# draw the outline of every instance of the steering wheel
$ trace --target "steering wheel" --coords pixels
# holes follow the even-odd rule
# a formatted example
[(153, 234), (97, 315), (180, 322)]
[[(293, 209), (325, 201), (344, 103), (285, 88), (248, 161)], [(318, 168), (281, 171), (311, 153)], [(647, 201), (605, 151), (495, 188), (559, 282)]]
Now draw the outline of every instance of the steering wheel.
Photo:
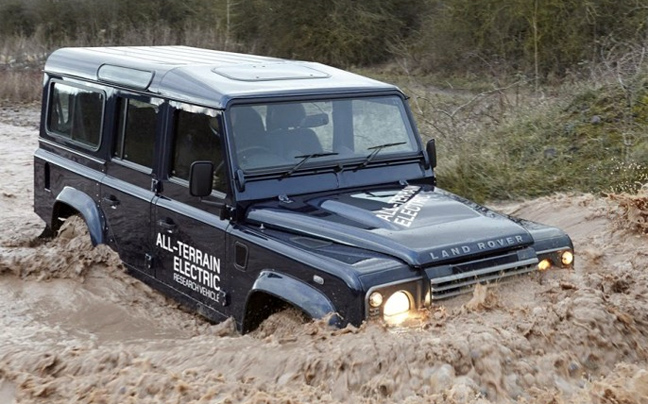
[(256, 146), (251, 146), (241, 149), (237, 154), (244, 159), (246, 159), (252, 156), (262, 154), (273, 154), (271, 150), (266, 147), (262, 146), (254, 145)]
[(215, 167), (214, 172), (214, 176), (218, 176), (218, 175), (220, 172), (224, 167), (224, 161), (222, 161)]

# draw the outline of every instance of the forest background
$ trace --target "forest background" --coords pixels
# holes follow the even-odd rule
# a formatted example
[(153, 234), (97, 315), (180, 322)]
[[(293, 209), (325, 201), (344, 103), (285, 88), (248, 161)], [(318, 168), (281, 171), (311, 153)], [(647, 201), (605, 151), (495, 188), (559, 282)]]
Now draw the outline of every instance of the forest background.
[(648, 67), (646, 49), (648, 42), (648, 4), (640, 0), (325, 0), (310, 1), (277, 0), (0, 0), (0, 104), (6, 109), (40, 101), (43, 62), (52, 50), (65, 46), (156, 45), (177, 44), (322, 62), (397, 84), (407, 93), (424, 139), (436, 137), (439, 150), (438, 179), (442, 187), (479, 201), (531, 197), (554, 192), (636, 192), (648, 179)]

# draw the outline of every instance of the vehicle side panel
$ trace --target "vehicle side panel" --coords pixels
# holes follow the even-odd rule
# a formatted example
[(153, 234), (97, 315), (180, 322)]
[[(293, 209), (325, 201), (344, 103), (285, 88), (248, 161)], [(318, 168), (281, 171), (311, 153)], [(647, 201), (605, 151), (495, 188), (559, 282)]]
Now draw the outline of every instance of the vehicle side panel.
[[(363, 293), (361, 284), (356, 277), (349, 277), (348, 281), (343, 281), (331, 271), (322, 270), (336, 264), (330, 260), (296, 248), (267, 236), (262, 231), (232, 226), (228, 240), (228, 256), (236, 257), (238, 248), (244, 248), (247, 252), (246, 266), (237, 265), (231, 275), (237, 280), (232, 285), (230, 292), (232, 296), (232, 311), (237, 314), (238, 322), (245, 313), (247, 303), (245, 297), (249, 295), (260, 278), (274, 272), (287, 281), (277, 279), (273, 290), (280, 290), (280, 284), (286, 289), (294, 287), (294, 283), (299, 282), (305, 286), (293, 294), (286, 290), (284, 295), (291, 296), (294, 303), (299, 301), (298, 293), (314, 290), (326, 296), (334, 296), (335, 300), (331, 301), (331, 305), (341, 318), (340, 324), (351, 323), (358, 326), (364, 319)], [(304, 296), (303, 306), (296, 306), (306, 313), (313, 312), (309, 305), (309, 296)], [(283, 298), (287, 303), (289, 298)]]

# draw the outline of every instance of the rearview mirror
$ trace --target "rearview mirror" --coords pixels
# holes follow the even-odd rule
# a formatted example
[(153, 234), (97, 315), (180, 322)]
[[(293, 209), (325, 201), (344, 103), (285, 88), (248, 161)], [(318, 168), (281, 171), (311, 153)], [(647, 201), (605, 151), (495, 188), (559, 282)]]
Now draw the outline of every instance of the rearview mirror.
[(320, 114), (309, 115), (304, 118), (301, 122), (299, 126), (303, 128), (313, 128), (323, 126), (329, 124), (329, 119), (328, 114), (324, 113), (318, 113)]
[(430, 165), (430, 166), (433, 170), (437, 165), (437, 155), (436, 150), (435, 139), (431, 139), (427, 142), (426, 146), (426, 150), (428, 161)]
[(190, 195), (198, 197), (205, 197), (210, 195), (212, 191), (212, 184), (214, 172), (214, 164), (210, 161), (196, 161), (191, 164), (190, 170), (189, 181)]

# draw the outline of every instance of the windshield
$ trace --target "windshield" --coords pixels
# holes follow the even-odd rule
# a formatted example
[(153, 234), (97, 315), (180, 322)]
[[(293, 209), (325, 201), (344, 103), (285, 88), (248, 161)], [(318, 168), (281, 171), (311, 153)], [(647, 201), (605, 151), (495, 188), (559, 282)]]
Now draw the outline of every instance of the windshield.
[(269, 169), (279, 169), (293, 172), (298, 169), (335, 164), (344, 166), (356, 164), (362, 167), (378, 162), (390, 156), (418, 152), (418, 147), (401, 98), (396, 96), (382, 96), (318, 101), (305, 101), (284, 103), (249, 104), (233, 106), (229, 111), (229, 122), (237, 164), (246, 173)]

